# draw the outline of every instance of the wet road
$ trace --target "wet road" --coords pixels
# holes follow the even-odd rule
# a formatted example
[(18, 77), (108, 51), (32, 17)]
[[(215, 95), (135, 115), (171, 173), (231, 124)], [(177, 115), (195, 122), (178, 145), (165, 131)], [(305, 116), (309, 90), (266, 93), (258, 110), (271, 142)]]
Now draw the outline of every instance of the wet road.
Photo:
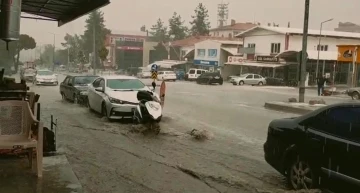
[[(236, 87), (226, 84), (219, 86), (198, 85), (187, 82), (168, 82), (164, 116), (161, 126), (162, 131), (160, 136), (145, 136), (129, 132), (132, 128), (131, 124), (110, 123), (83, 107), (62, 100), (57, 86), (31, 86), (31, 89), (41, 95), (40, 100), (42, 107), (42, 118), (48, 126), (51, 113), (58, 119), (59, 124), (58, 133), (58, 143), (61, 151), (67, 155), (68, 159), (86, 192), (116, 193), (129, 192), (190, 192), (194, 193), (229, 192), (280, 192), (285, 189), (284, 179), (264, 161), (262, 146), (266, 138), (268, 124), (271, 120), (295, 115), (266, 110), (262, 107), (266, 101), (281, 101), (296, 95), (297, 90), (285, 89), (276, 89), (269, 87)], [(195, 140), (187, 133), (193, 129), (205, 129), (213, 136), (210, 140), (202, 141)], [(329, 103), (339, 102), (345, 99), (331, 97), (325, 99)], [(316, 98), (314, 91), (309, 91), (308, 97)], [(60, 74), (59, 79), (65, 78)]]

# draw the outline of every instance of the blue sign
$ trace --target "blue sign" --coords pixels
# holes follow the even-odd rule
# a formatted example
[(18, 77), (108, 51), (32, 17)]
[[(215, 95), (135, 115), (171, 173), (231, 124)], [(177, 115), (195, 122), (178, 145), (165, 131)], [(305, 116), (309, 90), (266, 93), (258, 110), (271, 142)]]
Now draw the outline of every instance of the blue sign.
[(197, 65), (214, 66), (218, 66), (218, 61), (201, 60), (194, 60), (194, 64)]
[(157, 71), (158, 67), (156, 64), (152, 64), (151, 69), (151, 71)]

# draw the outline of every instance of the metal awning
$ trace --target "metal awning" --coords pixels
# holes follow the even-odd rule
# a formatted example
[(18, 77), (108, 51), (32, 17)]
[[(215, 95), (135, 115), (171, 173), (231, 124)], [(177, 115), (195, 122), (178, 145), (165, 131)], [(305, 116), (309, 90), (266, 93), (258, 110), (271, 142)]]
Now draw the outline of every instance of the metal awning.
[[(338, 56), (338, 52), (336, 51), (320, 51), (320, 53), (317, 52), (319, 51), (313, 50), (309, 50), (307, 51), (308, 55), (308, 59), (313, 60), (317, 60), (317, 59), (319, 55), (319, 60), (327, 60), (336, 61)], [(275, 56), (275, 57), (280, 58), (297, 58), (297, 54), (298, 54), (300, 50), (287, 50), (285, 51), (284, 51)]]
[(96, 9), (104, 6), (110, 3), (110, 0), (22, 0), (22, 12), (43, 17), (47, 18), (51, 20), (57, 21), (59, 26), (63, 25), (76, 19)]
[(261, 67), (276, 68), (281, 67), (286, 65), (288, 64), (281, 64), (275, 63), (277, 64), (271, 63), (266, 63), (250, 62), (234, 63), (228, 63), (230, 62), (224, 64), (229, 65), (242, 66), (257, 67)]
[(234, 56), (239, 55), (238, 50), (238, 48), (236, 47), (221, 47), (221, 49), (229, 53)]

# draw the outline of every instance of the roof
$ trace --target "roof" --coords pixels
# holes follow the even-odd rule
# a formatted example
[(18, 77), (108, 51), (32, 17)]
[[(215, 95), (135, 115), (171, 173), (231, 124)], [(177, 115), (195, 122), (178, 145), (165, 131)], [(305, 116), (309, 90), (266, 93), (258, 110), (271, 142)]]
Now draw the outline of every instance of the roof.
[[(336, 51), (320, 51), (319, 55), (319, 59), (322, 60), (330, 60), (332, 61), (337, 60), (338, 56), (338, 52)], [(300, 50), (287, 50), (282, 52), (275, 56), (276, 57), (282, 58), (291, 57), (297, 57), (297, 54), (302, 50), (298, 49)], [(318, 51), (316, 50), (308, 50), (307, 49), (308, 59), (313, 60), (317, 60), (318, 55)]]
[(227, 38), (223, 37), (207, 36), (192, 36), (185, 39), (175, 41), (171, 42), (171, 45), (174, 46), (179, 46), (183, 47), (188, 46), (192, 46), (199, 42), (207, 40), (217, 40), (221, 41), (221, 40), (225, 41), (229, 41), (233, 40), (238, 41), (240, 40), (237, 38)]
[(123, 35), (138, 36), (142, 36), (146, 37), (147, 36), (147, 32), (137, 31), (129, 31), (115, 30), (111, 30), (111, 35)]
[(65, 0), (22, 0), (21, 11), (30, 14), (40, 16), (54, 20), (58, 22), (58, 27), (72, 21), (96, 9), (106, 5), (111, 2), (108, 0)]
[(222, 44), (235, 45), (242, 45), (243, 43), (243, 41), (235, 40), (213, 40)]
[(236, 23), (232, 25), (228, 25), (221, 27), (210, 29), (210, 31), (222, 31), (233, 30), (244, 31), (254, 27), (254, 26), (258, 26), (256, 24), (250, 23)]
[[(301, 35), (303, 34), (303, 29), (297, 28), (276, 27), (263, 26), (256, 26), (252, 28), (242, 32), (236, 35), (236, 37), (243, 37), (247, 34), (254, 31), (255, 30), (261, 29), (271, 31), (282, 34), (286, 34)], [(332, 31), (322, 30), (322, 36), (335, 37), (339, 37), (356, 39), (360, 39), (360, 33), (342, 32), (336, 31)], [(320, 32), (320, 30), (313, 30), (309, 29), (308, 31), (308, 35), (317, 36), (319, 36)]]

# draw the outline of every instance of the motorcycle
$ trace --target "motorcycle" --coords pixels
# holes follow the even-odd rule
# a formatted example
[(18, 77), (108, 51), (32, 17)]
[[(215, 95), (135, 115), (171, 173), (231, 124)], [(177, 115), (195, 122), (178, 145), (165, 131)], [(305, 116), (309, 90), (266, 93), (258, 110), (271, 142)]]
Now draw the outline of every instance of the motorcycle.
[(134, 111), (134, 115), (133, 117), (134, 123), (141, 124), (145, 126), (149, 130), (155, 131), (156, 135), (160, 133), (160, 128), (158, 123), (161, 121), (162, 115), (162, 107), (161, 107), (159, 99), (150, 91), (138, 91), (137, 96), (139, 103)]

